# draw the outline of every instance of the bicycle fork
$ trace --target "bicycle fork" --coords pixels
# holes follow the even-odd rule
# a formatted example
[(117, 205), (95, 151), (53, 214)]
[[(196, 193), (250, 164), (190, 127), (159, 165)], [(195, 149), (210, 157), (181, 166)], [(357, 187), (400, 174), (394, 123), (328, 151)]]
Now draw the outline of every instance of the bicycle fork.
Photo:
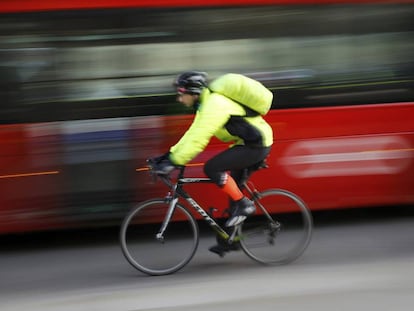
[(166, 199), (168, 202), (169, 200), (169, 206), (165, 217), (161, 226), (160, 230), (156, 235), (156, 239), (161, 242), (163, 243), (164, 241), (164, 232), (165, 232), (174, 212), (175, 208), (176, 205), (178, 201), (178, 197), (176, 195), (172, 196), (170, 195), (172, 194), (168, 193)]

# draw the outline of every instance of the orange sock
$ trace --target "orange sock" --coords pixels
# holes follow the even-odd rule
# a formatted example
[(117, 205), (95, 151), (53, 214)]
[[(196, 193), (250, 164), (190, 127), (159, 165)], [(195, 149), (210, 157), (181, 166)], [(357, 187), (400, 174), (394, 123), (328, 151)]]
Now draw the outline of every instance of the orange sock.
[(229, 175), (227, 175), (227, 180), (225, 184), (223, 185), (222, 189), (225, 193), (229, 195), (229, 196), (232, 200), (237, 201), (243, 198), (244, 196), (242, 192), (240, 190), (233, 178)]

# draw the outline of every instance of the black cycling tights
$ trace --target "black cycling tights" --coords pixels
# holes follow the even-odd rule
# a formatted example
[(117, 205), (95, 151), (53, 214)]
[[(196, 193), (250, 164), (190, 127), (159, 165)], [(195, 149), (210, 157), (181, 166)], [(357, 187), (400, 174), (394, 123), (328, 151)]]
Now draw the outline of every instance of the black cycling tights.
[(226, 172), (230, 171), (233, 178), (240, 187), (241, 178), (243, 177), (243, 170), (256, 164), (264, 160), (268, 155), (270, 153), (271, 147), (261, 147), (257, 148), (237, 145), (218, 154), (206, 162), (204, 168), (204, 173), (215, 183), (220, 187), (222, 187), (225, 181), (224, 177)]

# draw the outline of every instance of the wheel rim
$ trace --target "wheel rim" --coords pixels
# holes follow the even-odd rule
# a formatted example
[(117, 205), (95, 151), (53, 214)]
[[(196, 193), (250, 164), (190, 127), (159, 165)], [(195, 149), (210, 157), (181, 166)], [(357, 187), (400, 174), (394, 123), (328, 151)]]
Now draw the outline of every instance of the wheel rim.
[(142, 272), (152, 275), (160, 275), (172, 273), (178, 270), (187, 264), (194, 255), (198, 245), (198, 228), (196, 223), (190, 213), (181, 205), (177, 205), (175, 211), (164, 235), (164, 240), (157, 239), (156, 236), (161, 226), (161, 222), (169, 205), (162, 200), (157, 200), (142, 204), (127, 216), (121, 228), (121, 243), (123, 254), (131, 265)]

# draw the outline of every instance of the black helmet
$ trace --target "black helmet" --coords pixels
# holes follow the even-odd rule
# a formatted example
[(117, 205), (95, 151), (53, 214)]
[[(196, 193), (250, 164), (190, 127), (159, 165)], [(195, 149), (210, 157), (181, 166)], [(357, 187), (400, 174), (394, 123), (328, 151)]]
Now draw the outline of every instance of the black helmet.
[(177, 88), (177, 91), (180, 93), (199, 95), (204, 87), (207, 87), (207, 74), (204, 72), (192, 71), (188, 71), (190, 72), (185, 72), (179, 75), (176, 80), (174, 84)]

